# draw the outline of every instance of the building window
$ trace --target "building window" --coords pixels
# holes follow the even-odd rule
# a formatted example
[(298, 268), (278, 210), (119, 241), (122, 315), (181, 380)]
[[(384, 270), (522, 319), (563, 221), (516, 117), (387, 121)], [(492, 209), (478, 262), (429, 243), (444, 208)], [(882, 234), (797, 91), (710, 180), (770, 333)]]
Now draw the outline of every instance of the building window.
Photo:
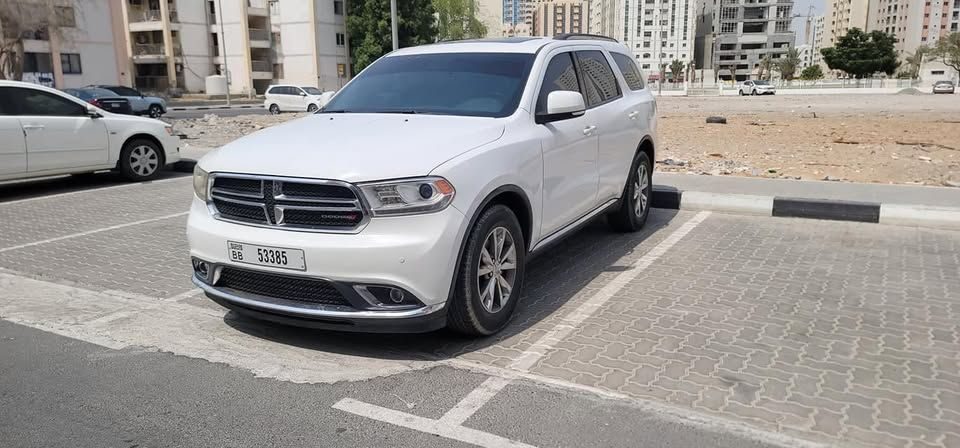
[(644, 23), (645, 26), (652, 26), (653, 24), (653, 20), (645, 20)]
[(336, 33), (336, 45), (340, 47), (344, 46), (345, 44), (345, 34), (343, 33)]
[(333, 4), (334, 8), (334, 14), (337, 15), (342, 15), (344, 14), (343, 7), (343, 1), (341, 0), (334, 0)]
[(945, 73), (945, 71), (943, 70), (933, 70), (932, 72), (931, 70), (931, 75), (944, 75)]
[(80, 56), (79, 54), (62, 53), (61, 56), (62, 74), (81, 74), (82, 70)]
[(55, 11), (57, 19), (59, 25), (63, 27), (76, 27), (76, 21), (74, 7), (55, 6)]
[(53, 73), (51, 55), (48, 53), (24, 53), (23, 62), (23, 71), (27, 73)]
[(723, 33), (732, 33), (736, 32), (736, 23), (721, 23), (721, 28), (720, 32)]

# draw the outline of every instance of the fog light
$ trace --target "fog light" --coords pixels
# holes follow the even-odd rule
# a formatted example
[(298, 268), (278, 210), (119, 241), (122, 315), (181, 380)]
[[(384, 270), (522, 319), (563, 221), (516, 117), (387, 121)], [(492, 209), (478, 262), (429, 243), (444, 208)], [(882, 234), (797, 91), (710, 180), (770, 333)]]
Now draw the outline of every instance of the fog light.
[(389, 297), (391, 301), (397, 304), (402, 303), (405, 297), (404, 292), (400, 290), (395, 288), (391, 288), (389, 292)]
[(201, 278), (205, 280), (208, 278), (209, 268), (207, 263), (201, 260), (197, 259), (193, 259), (193, 268), (196, 274)]

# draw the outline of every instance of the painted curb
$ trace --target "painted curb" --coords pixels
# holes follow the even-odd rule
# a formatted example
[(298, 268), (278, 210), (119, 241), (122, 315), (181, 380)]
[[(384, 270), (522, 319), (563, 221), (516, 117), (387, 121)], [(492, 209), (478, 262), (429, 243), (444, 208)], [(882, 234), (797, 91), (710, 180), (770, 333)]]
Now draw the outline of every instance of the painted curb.
[(169, 107), (167, 111), (190, 111), (213, 110), (222, 110), (245, 109), (249, 109), (262, 107), (262, 105), (256, 104), (252, 104), (250, 105), (233, 105), (229, 107), (225, 105), (221, 106), (193, 106), (173, 107)]
[(960, 208), (943, 207), (903, 204), (888, 204), (842, 200), (765, 196), (737, 194), (724, 194), (690, 191), (682, 191), (670, 186), (655, 186), (653, 191), (652, 206), (656, 208), (691, 211), (704, 211), (761, 216), (782, 217), (886, 224), (902, 226), (925, 227), (960, 231)]

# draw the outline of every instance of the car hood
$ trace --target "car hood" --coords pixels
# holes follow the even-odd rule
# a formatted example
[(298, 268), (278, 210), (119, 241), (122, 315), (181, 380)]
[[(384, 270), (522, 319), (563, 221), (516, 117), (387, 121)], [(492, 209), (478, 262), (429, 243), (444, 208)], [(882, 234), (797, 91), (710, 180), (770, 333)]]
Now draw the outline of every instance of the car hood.
[(230, 143), (204, 157), (199, 164), (207, 172), (227, 172), (297, 177), (332, 179), (354, 182), (428, 175), (436, 166), (460, 154), (498, 139), (503, 135), (504, 127), (502, 120), (492, 118), (425, 115), (384, 114), (316, 114), (263, 130)]

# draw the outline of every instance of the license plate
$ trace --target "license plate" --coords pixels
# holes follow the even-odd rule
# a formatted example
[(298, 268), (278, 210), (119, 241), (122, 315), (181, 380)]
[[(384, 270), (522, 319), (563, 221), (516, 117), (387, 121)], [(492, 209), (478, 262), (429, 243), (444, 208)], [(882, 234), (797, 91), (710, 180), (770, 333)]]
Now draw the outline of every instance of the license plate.
[(115, 109), (120, 107), (119, 104), (109, 104), (110, 108), (114, 108)]
[(228, 241), (228, 253), (230, 260), (235, 262), (254, 265), (274, 267), (287, 269), (304, 271), (306, 269), (305, 264), (305, 259), (303, 250), (297, 249), (276, 247), (262, 246), (239, 242)]

